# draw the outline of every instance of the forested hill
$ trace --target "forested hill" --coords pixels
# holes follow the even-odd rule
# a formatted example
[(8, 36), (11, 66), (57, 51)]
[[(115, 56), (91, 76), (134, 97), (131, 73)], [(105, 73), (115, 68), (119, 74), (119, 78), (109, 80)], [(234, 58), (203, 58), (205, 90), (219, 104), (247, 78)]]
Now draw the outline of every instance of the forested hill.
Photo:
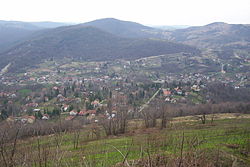
[(164, 54), (184, 52), (193, 53), (199, 53), (198, 49), (186, 45), (169, 42), (163, 40), (143, 39), (124, 38), (116, 36), (93, 27), (88, 27), (80, 25), (61, 27), (45, 31), (24, 42), (4, 53), (0, 55), (1, 60), (0, 67), (1, 68), (12, 62), (10, 69), (14, 71), (35, 65), (46, 59), (52, 58), (61, 58), (66, 57), (89, 61), (101, 61), (117, 59), (133, 59)]

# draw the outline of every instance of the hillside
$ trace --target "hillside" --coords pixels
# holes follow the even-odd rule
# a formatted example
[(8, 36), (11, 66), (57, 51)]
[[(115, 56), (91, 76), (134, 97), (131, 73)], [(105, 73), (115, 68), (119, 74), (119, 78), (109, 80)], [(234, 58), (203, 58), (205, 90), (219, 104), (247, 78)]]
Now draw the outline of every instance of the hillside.
[(219, 22), (215, 22), (217, 23), (212, 23), (205, 26), (193, 27), (188, 28), (184, 29), (180, 29), (173, 31), (165, 31), (164, 35), (167, 39), (179, 42), (182, 42), (186, 44), (197, 46), (201, 48), (205, 48), (210, 47), (208, 48), (230, 47), (249, 47), (250, 45), (250, 26), (241, 24), (230, 24)]
[(2, 68), (11, 62), (13, 65), (9, 68), (15, 71), (15, 70), (40, 63), (43, 60), (51, 58), (60, 58), (67, 57), (82, 60), (87, 60), (102, 61), (116, 59), (133, 59), (163, 54), (184, 52), (193, 53), (198, 53), (199, 51), (195, 48), (180, 44), (173, 43), (160, 40), (142, 39), (131, 39), (118, 37), (111, 34), (92, 27), (88, 27), (80, 25), (75, 26), (59, 27), (59, 28), (48, 30), (19, 45), (0, 55), (1, 60), (0, 68)]
[(16, 22), (0, 21), (0, 52), (5, 50), (5, 49), (9, 48), (15, 44), (15, 43), (24, 38), (28, 36), (38, 29), (38, 27), (31, 25), (33, 24), (26, 23)]

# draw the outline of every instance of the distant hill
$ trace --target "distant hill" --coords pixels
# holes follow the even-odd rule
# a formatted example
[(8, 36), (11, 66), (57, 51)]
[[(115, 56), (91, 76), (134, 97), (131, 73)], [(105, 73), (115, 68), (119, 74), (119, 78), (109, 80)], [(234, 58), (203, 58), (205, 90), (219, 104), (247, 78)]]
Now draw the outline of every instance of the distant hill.
[(74, 24), (68, 23), (64, 23), (56, 22), (52, 22), (46, 21), (48, 22), (30, 22), (31, 24), (40, 28), (55, 28), (63, 26), (67, 26), (72, 25)]
[(17, 42), (22, 39), (26, 37), (35, 31), (39, 29), (39, 28), (31, 24), (27, 23), (11, 21), (0, 21), (0, 52), (4, 51), (4, 50), (9, 48), (15, 44)]
[(133, 22), (128, 21), (124, 21), (112, 18), (104, 18), (106, 19), (101, 19), (81, 24), (84, 26), (90, 26), (98, 28), (102, 30), (121, 37), (130, 38), (146, 38), (159, 37), (158, 30), (157, 29)]
[(48, 28), (54, 28), (67, 25), (68, 24), (63, 23), (49, 22), (30, 22), (10, 21), (6, 21), (0, 20), (0, 53), (8, 49), (9, 49), (20, 42), (26, 39), (32, 34), (40, 30)]
[(15, 28), (29, 30), (37, 30), (47, 28), (56, 28), (58, 27), (71, 25), (73, 25), (68, 23), (52, 22), (47, 21), (43, 22), (30, 22), (14, 21), (8, 21), (0, 20), (0, 26), (6, 28)]
[(151, 27), (163, 30), (169, 30), (184, 29), (189, 27), (191, 26), (185, 25), (157, 25), (159, 26), (155, 25), (157, 26), (149, 26)]
[(34, 36), (30, 39), (18, 45), (4, 53), (0, 54), (0, 69), (10, 63), (12, 64), (10, 68), (13, 71), (17, 71), (26, 67), (30, 67), (35, 65), (46, 59), (52, 58), (60, 58), (67, 57), (76, 59), (89, 61), (90, 60), (101, 61), (117, 59), (133, 59), (164, 54), (184, 52), (193, 53), (199, 53), (199, 50), (189, 46), (181, 44), (178, 44), (161, 40), (143, 39), (122, 38), (93, 27), (86, 27), (86, 25), (76, 25), (72, 26), (61, 27), (44, 31), (35, 37)]
[(165, 31), (164, 35), (168, 40), (172, 40), (177, 42), (181, 42), (187, 44), (197, 46), (201, 48), (209, 48), (230, 47), (249, 47), (250, 45), (250, 27), (249, 25), (237, 24), (229, 24), (220, 22), (216, 22), (216, 23), (209, 24), (205, 26), (194, 27), (190, 27), (185, 29), (180, 29), (173, 31)]
[(38, 27), (37, 26), (27, 22), (15, 21), (8, 21), (0, 20), (0, 26), (6, 28), (15, 28), (27, 30), (37, 30), (40, 28)]

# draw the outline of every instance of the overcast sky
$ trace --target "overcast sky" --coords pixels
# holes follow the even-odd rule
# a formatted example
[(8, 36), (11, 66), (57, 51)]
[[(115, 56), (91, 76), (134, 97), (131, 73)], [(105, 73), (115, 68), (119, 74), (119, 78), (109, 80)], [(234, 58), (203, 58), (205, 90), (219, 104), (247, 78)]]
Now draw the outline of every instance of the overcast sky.
[(250, 24), (250, 0), (0, 0), (0, 20), (36, 21), (46, 21), (69, 22), (76, 22), (81, 23), (97, 19), (110, 17), (124, 20), (133, 21), (148, 25), (203, 25), (215, 22), (240, 23), (245, 24)]

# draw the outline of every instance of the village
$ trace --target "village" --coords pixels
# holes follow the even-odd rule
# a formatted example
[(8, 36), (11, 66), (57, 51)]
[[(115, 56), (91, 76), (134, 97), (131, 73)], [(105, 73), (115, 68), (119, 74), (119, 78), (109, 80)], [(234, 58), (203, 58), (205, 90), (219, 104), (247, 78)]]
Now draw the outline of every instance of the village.
[[(44, 121), (56, 118), (61, 115), (65, 120), (82, 119), (85, 123), (98, 122), (102, 118), (109, 119), (115, 116), (118, 111), (115, 104), (118, 97), (123, 98), (129, 104), (127, 109), (133, 112), (137, 112), (160, 88), (160, 92), (157, 96), (165, 101), (165, 103), (178, 104), (201, 104), (212, 100), (208, 95), (204, 96), (208, 84), (212, 82), (220, 82), (235, 89), (243, 88), (249, 86), (247, 75), (240, 73), (234, 75), (226, 73), (224, 69), (216, 73), (161, 73), (151, 70), (153, 67), (158, 66), (158, 61), (149, 60), (139, 60), (134, 62), (121, 60), (113, 62), (99, 62), (85, 63), (75, 62), (71, 63), (48, 61), (41, 65), (39, 69), (33, 70), (29, 70), (24, 73), (1, 76), (0, 80), (2, 84), (0, 95), (2, 103), (0, 106), (2, 119), (7, 119), (7, 121), (19, 121), (23, 123), (34, 123), (37, 118)], [(112, 101), (112, 105), (108, 106), (109, 101)]]

